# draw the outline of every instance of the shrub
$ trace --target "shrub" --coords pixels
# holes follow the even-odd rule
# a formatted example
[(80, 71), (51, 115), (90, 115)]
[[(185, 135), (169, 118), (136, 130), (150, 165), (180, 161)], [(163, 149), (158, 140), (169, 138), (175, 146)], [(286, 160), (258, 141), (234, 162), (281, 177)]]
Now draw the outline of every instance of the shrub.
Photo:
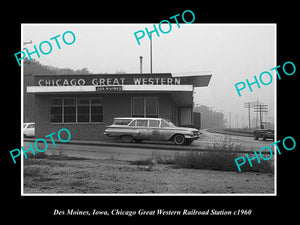
[[(193, 151), (181, 154), (176, 153), (174, 157), (174, 163), (176, 168), (181, 168), (204, 169), (216, 170), (225, 171), (233, 171), (238, 172), (238, 170), (235, 161), (236, 158), (240, 157), (240, 153), (237, 153), (242, 150), (242, 144), (232, 141), (231, 137), (225, 136), (226, 138), (215, 141), (212, 146), (208, 146), (206, 151)], [(252, 167), (247, 163), (243, 165), (242, 172), (255, 172), (272, 173), (273, 171), (270, 161), (260, 160), (260, 163), (253, 159), (252, 163)]]
[[(238, 152), (242, 150), (242, 144), (235, 142), (230, 137), (224, 136), (226, 138), (215, 141), (211, 146), (207, 146), (207, 149), (203, 151), (192, 151), (181, 153), (176, 152), (174, 156), (170, 157), (163, 155), (159, 152), (153, 152), (151, 158), (143, 160), (137, 160), (131, 163), (135, 165), (149, 165), (153, 166), (155, 163), (162, 164), (173, 164), (175, 168), (205, 169), (213, 170), (226, 171), (233, 171), (238, 172), (237, 165), (236, 167), (235, 159), (239, 157), (241, 153)], [(244, 164), (242, 168), (242, 172), (254, 172), (271, 173), (273, 172), (273, 168), (270, 161), (261, 160), (259, 164), (258, 162), (253, 160), (252, 163), (253, 167), (250, 167), (249, 163)]]

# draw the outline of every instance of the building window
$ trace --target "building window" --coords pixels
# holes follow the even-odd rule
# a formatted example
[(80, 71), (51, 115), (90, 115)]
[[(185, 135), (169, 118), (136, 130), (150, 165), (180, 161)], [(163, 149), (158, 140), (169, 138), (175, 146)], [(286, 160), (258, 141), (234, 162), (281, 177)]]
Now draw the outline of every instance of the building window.
[(91, 99), (91, 122), (103, 122), (103, 112), (102, 99)]
[(50, 102), (50, 122), (53, 123), (62, 123), (63, 119), (62, 121), (63, 103), (63, 99), (51, 99)]
[(60, 99), (50, 99), (50, 123), (88, 123), (103, 122), (103, 106), (101, 98), (64, 98)]
[(145, 113), (144, 108), (144, 98), (142, 97), (140, 98), (132, 98), (132, 116), (135, 117), (144, 117)]
[(132, 117), (148, 117), (157, 118), (158, 116), (158, 98), (156, 97), (133, 97), (132, 100)]
[(90, 122), (89, 118), (90, 112), (90, 99), (77, 99), (77, 121), (78, 123), (83, 122)]
[(76, 103), (75, 99), (63, 99), (63, 114), (64, 122), (67, 123), (75, 123), (76, 121)]

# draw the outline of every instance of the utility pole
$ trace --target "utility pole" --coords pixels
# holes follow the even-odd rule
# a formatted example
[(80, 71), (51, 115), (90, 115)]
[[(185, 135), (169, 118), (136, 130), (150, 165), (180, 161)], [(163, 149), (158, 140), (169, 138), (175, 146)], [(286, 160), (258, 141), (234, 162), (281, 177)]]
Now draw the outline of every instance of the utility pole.
[(248, 119), (249, 117), (248, 121), (249, 123), (248, 128), (251, 129), (250, 120), (251, 120), (250, 117), (250, 108), (253, 108), (254, 106), (254, 102), (245, 102), (244, 104), (244, 108), (248, 108)]
[(143, 56), (140, 56), (140, 74), (142, 74), (142, 62)]
[[(258, 110), (256, 113), (256, 129), (258, 126)], [(259, 103), (259, 99), (257, 98), (256, 104), (258, 105)]]
[(152, 73), (152, 33), (150, 33), (150, 73)]
[(254, 111), (259, 113), (260, 117), (260, 124), (259, 128), (262, 129), (263, 129), (263, 112), (268, 112), (268, 105), (262, 104), (261, 103), (259, 104), (254, 105)]

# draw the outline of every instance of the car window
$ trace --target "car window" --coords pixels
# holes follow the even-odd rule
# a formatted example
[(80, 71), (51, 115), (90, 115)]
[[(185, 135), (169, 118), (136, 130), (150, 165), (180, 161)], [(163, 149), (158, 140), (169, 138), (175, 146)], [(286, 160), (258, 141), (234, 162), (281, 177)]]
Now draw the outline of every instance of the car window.
[(34, 128), (34, 124), (29, 124), (27, 128)]
[(161, 123), (161, 127), (169, 127), (169, 125), (166, 121), (162, 120)]
[(159, 127), (160, 123), (160, 121), (158, 120), (149, 120), (149, 127)]
[(129, 126), (134, 127), (136, 124), (136, 120), (135, 120), (129, 124)]
[(148, 125), (148, 120), (137, 120), (136, 125), (138, 127), (147, 127)]
[(113, 125), (128, 125), (132, 120), (133, 119), (115, 119)]

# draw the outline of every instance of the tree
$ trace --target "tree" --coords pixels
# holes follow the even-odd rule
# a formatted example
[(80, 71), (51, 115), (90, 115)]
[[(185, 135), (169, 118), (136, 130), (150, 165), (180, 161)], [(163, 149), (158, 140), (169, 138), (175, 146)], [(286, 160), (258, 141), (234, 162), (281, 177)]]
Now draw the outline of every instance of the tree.
[(23, 63), (24, 67), (24, 74), (30, 74), (35, 75), (33, 74), (46, 75), (59, 74), (63, 75), (80, 74), (84, 75), (85, 74), (90, 74), (90, 73), (87, 68), (83, 68), (79, 70), (75, 70), (68, 68), (60, 68), (52, 66), (47, 65), (43, 65), (34, 59), (33, 61), (28, 60), (30, 59), (25, 58)]

